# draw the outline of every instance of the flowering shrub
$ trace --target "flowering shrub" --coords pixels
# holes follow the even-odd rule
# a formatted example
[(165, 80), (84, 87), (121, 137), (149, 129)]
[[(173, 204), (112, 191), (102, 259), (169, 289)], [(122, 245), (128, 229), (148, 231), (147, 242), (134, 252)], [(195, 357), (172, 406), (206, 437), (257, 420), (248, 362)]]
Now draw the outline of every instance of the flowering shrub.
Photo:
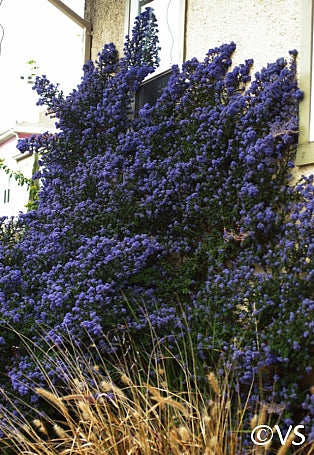
[[(250, 77), (252, 60), (231, 68), (234, 42), (209, 50), (203, 62), (193, 59), (173, 69), (169, 82), (155, 106), (146, 105), (133, 115), (132, 106), (134, 94), (143, 80), (158, 64), (155, 20), (149, 9), (138, 18), (132, 37), (125, 44), (125, 56), (119, 60), (114, 44), (106, 45), (96, 63), (86, 63), (81, 84), (66, 97), (45, 76), (37, 79), (35, 87), (40, 97), (39, 103), (48, 106), (50, 115), (55, 115), (60, 131), (56, 134), (45, 134), (19, 141), (20, 152), (41, 152), (41, 187), (38, 208), (20, 217), (18, 224), (18, 241), (8, 241), (5, 226), (1, 235), (0, 302), (3, 325), (9, 324), (43, 347), (37, 332), (40, 327), (49, 327), (48, 339), (59, 345), (62, 341), (62, 333), (70, 334), (77, 345), (92, 336), (102, 356), (109, 356), (116, 345), (118, 351), (126, 331), (146, 350), (152, 327), (158, 343), (178, 354), (180, 347), (178, 339), (191, 335), (199, 362), (199, 375), (220, 356), (235, 359), (242, 385), (263, 381), (265, 401), (285, 408), (286, 424), (301, 418), (309, 427), (313, 416), (313, 401), (302, 382), (302, 377), (311, 371), (313, 343), (313, 176), (292, 185), (291, 178), (298, 133), (298, 103), (303, 98), (296, 81), (296, 51), (290, 52), (290, 63), (281, 58)], [(44, 387), (44, 379), (11, 331), (2, 329), (0, 357), (13, 388), (24, 396), (32, 380)], [(111, 342), (107, 343), (102, 333), (107, 334)], [(36, 403), (36, 395), (29, 398)]]

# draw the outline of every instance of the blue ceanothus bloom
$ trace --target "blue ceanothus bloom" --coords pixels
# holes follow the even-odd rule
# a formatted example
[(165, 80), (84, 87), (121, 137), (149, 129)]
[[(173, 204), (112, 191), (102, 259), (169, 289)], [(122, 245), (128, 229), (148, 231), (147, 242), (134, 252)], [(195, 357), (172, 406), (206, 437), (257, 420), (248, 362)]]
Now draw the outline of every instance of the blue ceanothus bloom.
[[(145, 105), (139, 112), (133, 113), (134, 95), (140, 84), (158, 66), (156, 20), (148, 8), (137, 20), (132, 37), (127, 39), (121, 60), (113, 44), (106, 45), (95, 63), (87, 62), (81, 84), (66, 97), (44, 76), (36, 80), (35, 88), (40, 96), (39, 103), (48, 107), (49, 114), (56, 117), (58, 132), (21, 140), (18, 146), (21, 152), (41, 152), (41, 188), (38, 208), (20, 217), (17, 223), (2, 222), (0, 253), (0, 303), (2, 324), (12, 326), (43, 347), (45, 342), (37, 332), (46, 328), (49, 342), (60, 343), (64, 334), (70, 334), (76, 344), (84, 343), (91, 335), (103, 356), (109, 356), (127, 331), (139, 346), (147, 349), (153, 332), (157, 342), (176, 353), (188, 330), (192, 338), (202, 374), (202, 365), (211, 366), (221, 355), (231, 365), (236, 365), (240, 387), (263, 377), (264, 400), (285, 408), (286, 418), (311, 425), (313, 403), (301, 376), (311, 371), (313, 346), (313, 177), (306, 177), (293, 186), (291, 179), (298, 134), (298, 103), (303, 98), (296, 81), (296, 51), (290, 52), (290, 62), (280, 58), (251, 77), (252, 59), (232, 68), (233, 42), (209, 50), (202, 62), (194, 58), (174, 68), (168, 84), (155, 106)], [(44, 385), (44, 380), (27, 352), (23, 350), (16, 335), (3, 328), (1, 332), (1, 361), (10, 380), (3, 384), (36, 401), (28, 388), (34, 379)], [(57, 373), (47, 364), (48, 374), (57, 381)]]

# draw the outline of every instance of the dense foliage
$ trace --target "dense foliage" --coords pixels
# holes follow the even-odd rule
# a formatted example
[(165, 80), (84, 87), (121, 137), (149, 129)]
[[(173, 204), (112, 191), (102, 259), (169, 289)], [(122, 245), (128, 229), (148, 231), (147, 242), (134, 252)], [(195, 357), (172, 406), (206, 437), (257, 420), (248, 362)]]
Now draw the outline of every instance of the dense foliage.
[[(57, 119), (59, 133), (39, 135), (19, 142), (21, 152), (41, 152), (41, 188), (38, 208), (21, 217), (15, 225), (3, 225), (0, 249), (0, 305), (3, 322), (44, 345), (37, 333), (40, 328), (49, 326), (49, 338), (59, 344), (63, 333), (69, 333), (77, 343), (86, 342), (87, 333), (94, 338), (101, 353), (106, 357), (115, 345), (120, 349), (126, 331), (147, 351), (152, 329), (158, 342), (176, 353), (188, 331), (192, 338), (202, 374), (202, 365), (210, 366), (221, 355), (236, 363), (241, 385), (263, 381), (264, 400), (285, 409), (286, 423), (302, 420), (309, 428), (313, 417), (313, 402), (301, 378), (311, 371), (313, 346), (313, 188), (313, 177), (308, 177), (293, 186), (291, 177), (298, 133), (298, 104), (302, 97), (296, 81), (296, 52), (292, 51), (288, 63), (282, 57), (250, 78), (252, 59), (231, 69), (234, 42), (209, 50), (203, 62), (193, 59), (173, 68), (169, 82), (155, 106), (146, 105), (134, 114), (132, 109), (134, 94), (143, 80), (158, 64), (155, 20), (148, 9), (138, 20), (133, 35), (126, 43), (124, 57), (120, 60), (113, 44), (106, 45), (96, 62), (85, 65), (81, 84), (66, 97), (45, 76), (36, 80), (36, 88), (41, 101)], [(28, 385), (33, 380), (43, 383), (42, 377), (12, 331), (2, 329), (0, 357), (14, 389), (36, 402), (37, 397), (29, 393)], [(114, 343), (109, 345), (103, 333)], [(5, 377), (1, 380), (9, 387)]]

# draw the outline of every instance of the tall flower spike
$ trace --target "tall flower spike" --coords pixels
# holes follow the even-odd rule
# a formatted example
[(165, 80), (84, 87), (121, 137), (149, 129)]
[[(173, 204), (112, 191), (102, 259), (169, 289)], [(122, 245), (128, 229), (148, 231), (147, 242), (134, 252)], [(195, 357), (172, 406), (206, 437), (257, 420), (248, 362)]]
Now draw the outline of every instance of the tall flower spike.
[(157, 21), (152, 8), (148, 7), (136, 18), (134, 27), (132, 31), (132, 37), (126, 36), (126, 41), (124, 45), (124, 57), (122, 65), (127, 67), (134, 66), (147, 66), (151, 68), (151, 71), (155, 70), (159, 65), (159, 61), (158, 52), (161, 48), (157, 46), (159, 41), (157, 34), (158, 31), (157, 26)]

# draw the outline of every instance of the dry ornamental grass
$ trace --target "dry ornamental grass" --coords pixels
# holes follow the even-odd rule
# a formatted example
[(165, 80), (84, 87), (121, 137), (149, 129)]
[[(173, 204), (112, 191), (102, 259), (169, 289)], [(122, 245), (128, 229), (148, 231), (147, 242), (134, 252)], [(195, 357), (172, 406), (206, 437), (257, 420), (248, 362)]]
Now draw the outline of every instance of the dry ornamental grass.
[[(72, 346), (74, 351), (71, 355), (65, 347), (58, 348), (55, 360), (56, 366), (61, 362), (67, 362), (68, 367), (65, 388), (69, 393), (63, 394), (48, 380), (48, 389), (38, 388), (34, 390), (51, 409), (53, 417), (34, 409), (31, 410), (35, 418), (30, 419), (12, 411), (3, 416), (2, 429), (4, 433), (2, 453), (24, 455), (238, 455), (264, 455), (272, 453), (283, 455), (289, 452), (294, 434), (290, 435), (285, 445), (276, 450), (272, 449), (271, 442), (263, 446), (245, 443), (248, 439), (248, 434), (255, 426), (270, 423), (270, 413), (266, 406), (261, 405), (249, 423), (249, 428), (245, 429), (245, 422), (251, 390), (248, 390), (246, 400), (231, 392), (230, 381), (234, 379), (232, 371), (225, 371), (222, 377), (211, 371), (206, 378), (207, 392), (201, 391), (192, 379), (194, 371), (189, 371), (183, 362), (170, 356), (157, 359), (157, 350), (152, 356), (146, 372), (138, 360), (130, 362), (121, 361), (114, 371), (109, 372), (105, 364), (92, 365), (85, 361), (86, 357), (83, 352)], [(172, 391), (167, 376), (167, 365), (169, 361), (177, 363), (181, 370), (185, 384), (180, 391)], [(298, 452), (307, 455), (313, 454), (313, 448), (305, 444)], [(13, 407), (19, 408), (12, 398), (6, 397)]]

